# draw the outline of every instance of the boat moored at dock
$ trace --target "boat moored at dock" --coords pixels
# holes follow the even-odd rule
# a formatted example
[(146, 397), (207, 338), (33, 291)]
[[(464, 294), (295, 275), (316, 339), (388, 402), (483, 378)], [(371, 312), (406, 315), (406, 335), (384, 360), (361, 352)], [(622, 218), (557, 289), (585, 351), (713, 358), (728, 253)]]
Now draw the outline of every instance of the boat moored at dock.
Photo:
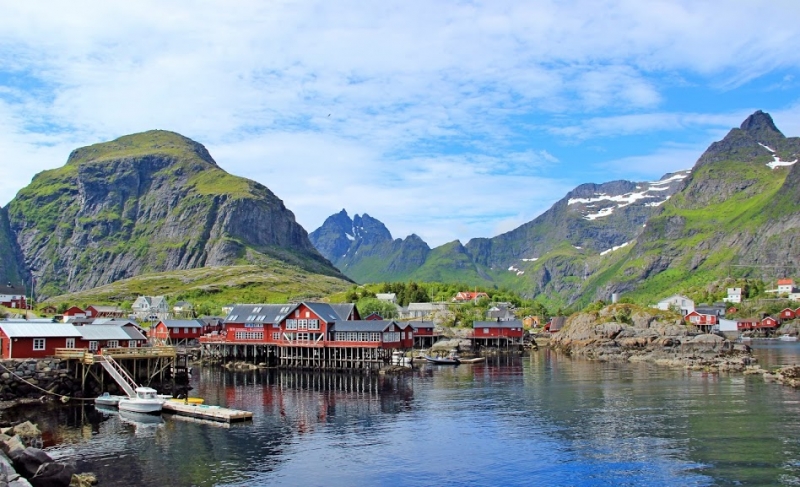
[(157, 390), (147, 387), (137, 387), (133, 396), (121, 398), (118, 403), (118, 407), (121, 411), (125, 411), (141, 413), (160, 413), (166, 400), (158, 396)]

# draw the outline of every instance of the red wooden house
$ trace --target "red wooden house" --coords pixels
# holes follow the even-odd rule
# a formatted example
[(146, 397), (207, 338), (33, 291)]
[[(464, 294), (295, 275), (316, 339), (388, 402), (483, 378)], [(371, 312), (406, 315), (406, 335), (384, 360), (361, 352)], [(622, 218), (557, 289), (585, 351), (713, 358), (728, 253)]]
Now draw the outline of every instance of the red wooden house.
[(333, 340), (328, 344), (343, 347), (361, 347), (391, 349), (411, 348), (403, 345), (409, 343), (408, 334), (413, 345), (413, 333), (410, 328), (407, 333), (405, 327), (392, 320), (362, 320), (360, 321), (346, 321), (334, 324), (332, 332)]
[(523, 335), (523, 323), (519, 320), (513, 320), (509, 321), (473, 321), (473, 338), (477, 345), (493, 346), (521, 344)]
[(0, 347), (3, 359), (28, 358), (43, 358), (54, 355), (56, 348), (75, 348), (76, 342), (81, 336), (74, 325), (66, 323), (48, 323), (24, 321), (6, 321), (0, 323)]
[(72, 318), (72, 319), (77, 318), (86, 318), (87, 316), (86, 311), (76, 306), (72, 306), (63, 313), (65, 321), (67, 321)]
[(768, 317), (763, 318), (760, 323), (760, 328), (768, 329), (772, 328), (773, 329), (778, 327), (779, 323), (777, 319), (768, 316)]
[(716, 315), (708, 314), (703, 314), (696, 311), (692, 311), (684, 317), (685, 321), (690, 323), (704, 331), (710, 331), (711, 327), (718, 323), (718, 318)]
[(13, 309), (26, 309), (27, 305), (25, 294), (25, 288), (21, 286), (13, 286), (9, 283), (5, 285), (0, 285), (0, 305)]
[(161, 320), (150, 330), (149, 335), (162, 343), (169, 343), (179, 345), (187, 345), (191, 342), (197, 340), (202, 336), (205, 325), (202, 321), (195, 319), (193, 320)]
[(410, 323), (413, 329), (414, 337), (414, 346), (420, 348), (428, 348), (434, 344), (440, 336), (435, 333), (435, 326), (433, 322), (427, 321), (411, 321)]
[(790, 308), (785, 308), (780, 312), (779, 316), (781, 320), (792, 320), (796, 318), (798, 313), (794, 310)]
[(413, 327), (410, 322), (397, 322), (401, 329), (401, 348), (405, 349), (409, 349), (413, 348), (414, 344), (414, 331)]
[(331, 308), (336, 312), (339, 318), (339, 321), (358, 320), (362, 319), (356, 305), (353, 303), (338, 303), (334, 304), (330, 304)]
[(75, 328), (81, 336), (74, 348), (82, 348), (94, 353), (102, 353), (103, 349), (114, 348), (135, 348), (144, 344), (145, 340), (143, 335), (139, 334), (138, 338), (132, 337), (124, 327), (116, 324), (103, 324), (99, 325), (91, 324), (80, 326), (76, 326)]

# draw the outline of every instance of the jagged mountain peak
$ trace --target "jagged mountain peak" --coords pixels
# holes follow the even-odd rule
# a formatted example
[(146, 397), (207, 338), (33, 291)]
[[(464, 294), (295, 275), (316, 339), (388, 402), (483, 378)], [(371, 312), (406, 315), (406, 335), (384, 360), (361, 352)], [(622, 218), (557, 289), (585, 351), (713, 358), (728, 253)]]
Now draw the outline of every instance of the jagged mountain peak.
[(768, 113), (758, 110), (752, 114), (741, 124), (740, 129), (747, 132), (756, 138), (764, 133), (773, 134), (779, 134), (782, 138), (783, 135), (774, 123), (773, 119)]
[(164, 155), (179, 159), (191, 158), (201, 160), (216, 167), (216, 163), (206, 148), (201, 144), (178, 133), (164, 130), (151, 130), (144, 132), (123, 136), (113, 140), (75, 149), (70, 155), (67, 161), (67, 165), (73, 165), (105, 160), (141, 157), (151, 155)]

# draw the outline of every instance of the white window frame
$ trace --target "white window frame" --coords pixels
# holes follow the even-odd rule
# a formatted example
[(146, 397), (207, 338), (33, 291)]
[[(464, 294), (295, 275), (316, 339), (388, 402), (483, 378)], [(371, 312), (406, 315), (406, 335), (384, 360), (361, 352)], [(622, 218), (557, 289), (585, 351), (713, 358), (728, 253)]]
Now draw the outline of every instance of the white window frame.
[(273, 332), (272, 335), (272, 339), (275, 340), (280, 340), (281, 338), (281, 333), (279, 332)]
[(286, 323), (285, 329), (288, 330), (297, 330), (297, 321), (299, 320), (293, 319), (287, 319), (285, 323)]
[(119, 348), (119, 344), (118, 340), (109, 340), (108, 342), (107, 340), (106, 348)]
[(44, 338), (34, 338), (33, 341), (33, 350), (36, 351), (41, 351), (46, 350), (46, 339)]
[(137, 345), (136, 340), (129, 340), (128, 343), (128, 348), (137, 348)]
[(99, 344), (98, 341), (94, 340), (90, 341), (89, 340), (88, 349), (90, 351), (97, 351), (98, 349)]
[(311, 330), (320, 330), (320, 320), (316, 319), (309, 319), (308, 322), (308, 329)]
[(67, 338), (65, 342), (66, 349), (67, 348), (75, 348), (75, 338)]
[(308, 320), (304, 319), (299, 319), (301, 320), (297, 320), (297, 329), (300, 330), (307, 330), (308, 328)]

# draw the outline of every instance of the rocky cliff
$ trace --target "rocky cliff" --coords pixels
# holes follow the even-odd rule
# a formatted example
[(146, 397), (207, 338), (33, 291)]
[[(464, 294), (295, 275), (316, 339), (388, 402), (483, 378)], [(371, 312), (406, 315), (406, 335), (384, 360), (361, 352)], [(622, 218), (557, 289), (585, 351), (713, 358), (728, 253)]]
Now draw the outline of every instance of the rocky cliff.
[(10, 228), (6, 208), (0, 208), (0, 283), (10, 283), (16, 285), (20, 285), (24, 282), (28, 281), (22, 254)]
[(295, 220), (294, 216), (268, 188), (256, 182), (230, 175), (221, 169), (202, 145), (178, 134), (166, 131), (150, 131), (74, 150), (64, 167), (39, 173), (7, 206), (10, 228), (21, 252), (44, 284), (38, 294), (51, 296), (67, 291), (79, 291), (144, 273), (209, 266), (251, 263), (282, 262), (316, 273), (343, 277), (311, 244), (305, 231)]

